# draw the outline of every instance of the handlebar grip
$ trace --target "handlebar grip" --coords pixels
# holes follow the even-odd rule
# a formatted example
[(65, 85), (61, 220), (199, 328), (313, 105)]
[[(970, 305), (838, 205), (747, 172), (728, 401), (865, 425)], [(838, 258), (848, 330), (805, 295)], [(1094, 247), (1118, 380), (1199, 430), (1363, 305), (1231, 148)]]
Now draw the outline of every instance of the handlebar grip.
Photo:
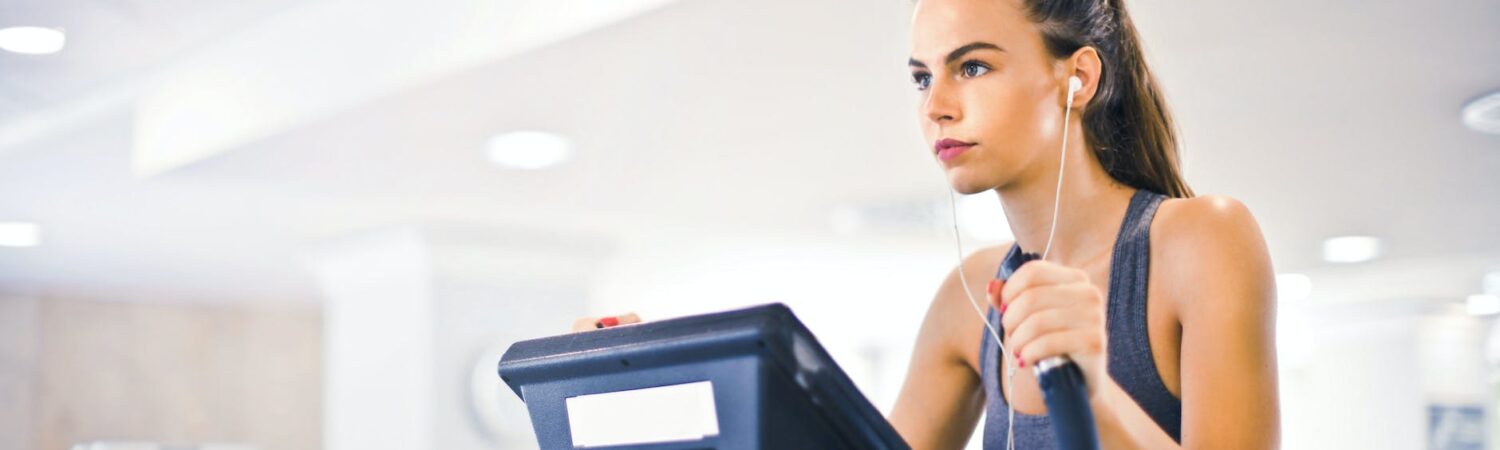
[(1087, 388), (1082, 372), (1075, 363), (1065, 356), (1046, 358), (1037, 363), (1034, 368), (1051, 420), (1057, 448), (1063, 450), (1097, 450), (1099, 446), (1098, 436), (1087, 393)]

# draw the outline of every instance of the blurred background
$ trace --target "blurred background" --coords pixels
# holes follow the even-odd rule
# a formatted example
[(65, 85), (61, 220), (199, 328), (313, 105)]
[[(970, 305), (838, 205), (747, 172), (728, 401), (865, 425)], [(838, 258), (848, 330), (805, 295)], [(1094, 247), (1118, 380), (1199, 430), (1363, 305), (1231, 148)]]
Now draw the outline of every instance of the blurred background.
[[(878, 408), (888, 413), (905, 373), (917, 327), (937, 287), (956, 261), (946, 184), (917, 130), (915, 92), (907, 74), (909, 1), (557, 0), (0, 0), (0, 258), (0, 449), (46, 449), (524, 449), (537, 447), (524, 406), (493, 374), (500, 353), (515, 340), (565, 333), (574, 317), (634, 311), (651, 320), (770, 302), (788, 303)], [(1262, 224), (1278, 275), (1278, 330), (1284, 449), (1495, 449), (1500, 438), (1500, 329), (1500, 105), (1500, 30), (1500, 1), (1258, 1), (1130, 2), (1150, 60), (1183, 129), (1186, 176), (1197, 192), (1228, 195), (1246, 202)], [(996, 198), (984, 194), (960, 199), (957, 222), (968, 252), (1010, 237)]]

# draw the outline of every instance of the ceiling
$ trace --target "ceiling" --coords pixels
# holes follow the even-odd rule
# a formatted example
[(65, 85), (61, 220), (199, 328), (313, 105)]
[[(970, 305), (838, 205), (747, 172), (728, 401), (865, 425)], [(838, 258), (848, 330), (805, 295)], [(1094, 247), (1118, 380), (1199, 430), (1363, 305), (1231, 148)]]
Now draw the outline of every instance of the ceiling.
[(19, 26), (44, 26), (65, 28), (68, 40), (65, 51), (52, 55), (22, 55), (0, 52), (0, 120), (13, 119), (36, 110), (74, 101), (146, 72), (183, 54), (211, 47), (232, 31), (265, 19), (298, 2), (290, 0), (220, 1), (163, 0), (0, 0), (0, 27)]
[[(314, 285), (302, 263), (323, 242), (358, 231), (398, 225), (460, 224), (468, 229), (535, 230), (615, 241), (666, 227), (815, 236), (830, 234), (828, 213), (841, 205), (909, 204), (943, 200), (944, 183), (922, 145), (915, 125), (913, 94), (905, 75), (907, 0), (884, 0), (859, 7), (833, 0), (789, 1), (683, 0), (528, 50), (453, 70), (343, 105), (162, 174), (139, 178), (131, 171), (135, 115), (128, 103), (80, 116), (0, 150), (0, 219), (41, 222), (46, 243), (33, 249), (0, 249), (0, 288), (74, 287), (199, 292), (206, 296), (313, 298)], [(1279, 271), (1316, 269), (1319, 240), (1344, 233), (1385, 237), (1388, 259), (1500, 254), (1500, 138), (1463, 129), (1457, 113), (1465, 100), (1500, 88), (1500, 3), (1365, 1), (1168, 2), (1151, 0), (1131, 3), (1150, 58), (1184, 131), (1188, 180), (1199, 191), (1244, 199), (1261, 221)], [(236, 30), (295, 13), (288, 2), (146, 2), (74, 0), (32, 3), (0, 0), (0, 26), (30, 16), (54, 18), (69, 30), (69, 49), (51, 57), (0, 56), (0, 128), (122, 88), (139, 76), (158, 76), (187, 55), (200, 59)], [(578, 159), (549, 171), (510, 173), (485, 163), (481, 144), (493, 133), (524, 127), (566, 132), (578, 143)], [(918, 229), (897, 237), (929, 240), (936, 234)]]

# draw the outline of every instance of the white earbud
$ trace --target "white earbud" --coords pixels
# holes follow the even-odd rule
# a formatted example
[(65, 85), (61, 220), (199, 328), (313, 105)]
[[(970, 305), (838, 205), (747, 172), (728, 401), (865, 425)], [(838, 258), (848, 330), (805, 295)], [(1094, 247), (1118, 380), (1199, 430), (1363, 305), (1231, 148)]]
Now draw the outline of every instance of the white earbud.
[(1082, 87), (1081, 79), (1073, 75), (1069, 79), (1069, 86), (1065, 110), (1065, 118), (1062, 133), (1062, 147), (1060, 151), (1059, 174), (1054, 198), (1053, 215), (1046, 244), (1040, 258), (1046, 260), (1052, 247), (1060, 206), (1060, 197), (1063, 181), (1064, 172), (1066, 165), (1068, 126), (1070, 119), (1072, 106), (1074, 102), (1074, 96)]

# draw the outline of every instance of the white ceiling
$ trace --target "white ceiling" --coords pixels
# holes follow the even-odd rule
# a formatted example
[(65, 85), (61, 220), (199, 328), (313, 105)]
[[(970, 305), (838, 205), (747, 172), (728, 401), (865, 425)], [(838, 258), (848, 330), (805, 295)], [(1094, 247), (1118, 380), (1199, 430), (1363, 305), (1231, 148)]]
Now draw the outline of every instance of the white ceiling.
[(29, 25), (65, 28), (68, 40), (66, 50), (55, 55), (35, 56), (0, 52), (0, 121), (68, 101), (78, 101), (79, 97), (104, 88), (122, 79), (145, 72), (182, 54), (209, 47), (225, 37), (228, 31), (239, 29), (282, 11), (298, 2), (291, 0), (217, 1), (175, 0), (2, 0), (0, 4), (0, 27)]
[[(0, 288), (76, 286), (223, 293), (226, 285), (243, 297), (313, 296), (302, 260), (323, 241), (361, 230), (397, 224), (453, 224), (498, 230), (538, 230), (616, 240), (665, 226), (814, 235), (828, 233), (828, 212), (840, 204), (876, 205), (941, 199), (944, 184), (918, 137), (905, 67), (907, 0), (857, 5), (831, 0), (793, 1), (685, 0), (579, 36), (393, 92), (146, 180), (131, 176), (132, 113), (127, 107), (99, 114), (0, 153), (0, 219), (42, 222), (46, 241), (40, 248), (0, 250)], [(1134, 1), (1134, 14), (1185, 134), (1189, 180), (1200, 193), (1222, 193), (1246, 200), (1262, 222), (1280, 271), (1315, 267), (1318, 240), (1341, 233), (1385, 236), (1391, 259), (1500, 253), (1500, 179), (1500, 138), (1462, 129), (1457, 111), (1465, 100), (1500, 87), (1500, 3), (1365, 1), (1166, 2)], [(71, 47), (53, 58), (0, 56), (0, 125), (29, 112), (77, 101), (134, 71), (150, 70), (185, 52), (213, 52), (213, 40), (285, 8), (272, 3), (174, 1), (146, 7), (129, 2), (75, 0), (32, 4), (0, 0), (0, 21), (12, 20), (11, 11), (62, 11)], [(504, 172), (483, 161), (481, 143), (492, 133), (519, 128), (548, 128), (576, 137), (578, 159), (554, 170), (530, 173)]]

